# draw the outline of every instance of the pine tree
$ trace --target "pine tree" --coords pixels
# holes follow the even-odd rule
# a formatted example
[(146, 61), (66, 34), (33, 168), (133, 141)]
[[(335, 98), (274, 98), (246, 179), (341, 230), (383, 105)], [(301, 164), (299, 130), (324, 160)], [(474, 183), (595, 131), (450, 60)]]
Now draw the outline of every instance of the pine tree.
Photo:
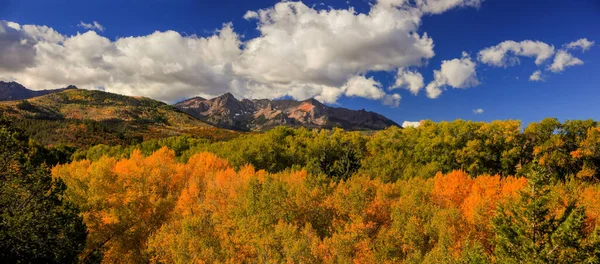
[(529, 178), (529, 185), (521, 192), (518, 203), (498, 208), (493, 223), (495, 235), (495, 248), (494, 255), (497, 263), (598, 263), (600, 259), (599, 250), (600, 243), (597, 230), (591, 234), (585, 233), (585, 211), (583, 207), (577, 205), (575, 201), (569, 203), (563, 214), (557, 215), (552, 213), (549, 206), (550, 192), (550, 186), (548, 174), (540, 166), (535, 166)]
[(43, 153), (50, 153), (46, 150), (35, 150), (28, 145), (28, 138), (20, 131), (15, 129), (10, 122), (0, 116), (0, 263), (74, 263), (83, 248), (86, 237), (86, 229), (78, 210), (74, 205), (62, 198), (66, 187), (61, 180), (53, 179), (45, 162), (49, 160)]
[(346, 180), (355, 173), (357, 172), (361, 165), (360, 160), (355, 150), (351, 148), (348, 144), (342, 144), (342, 151), (334, 149), (325, 150), (322, 154), (319, 161), (319, 165), (320, 171), (324, 173), (328, 176), (334, 179), (339, 180)]

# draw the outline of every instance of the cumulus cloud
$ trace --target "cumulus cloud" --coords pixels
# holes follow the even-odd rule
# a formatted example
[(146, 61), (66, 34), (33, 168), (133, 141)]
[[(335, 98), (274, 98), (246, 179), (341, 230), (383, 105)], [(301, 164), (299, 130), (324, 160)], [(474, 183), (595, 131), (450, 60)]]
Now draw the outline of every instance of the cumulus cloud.
[(55, 44), (62, 43), (65, 39), (62, 35), (50, 28), (45, 26), (26, 25), (22, 26), (14, 22), (0, 21), (0, 75), (6, 79), (16, 79), (11, 76), (7, 76), (2, 72), (11, 72), (23, 70), (34, 65), (39, 51), (43, 47), (36, 44), (40, 43)]
[(103, 26), (96, 21), (94, 21), (91, 23), (84, 23), (82, 20), (79, 25), (78, 23), (78, 26), (83, 28), (86, 29), (93, 30), (97, 30), (101, 32), (102, 32), (106, 29)]
[(385, 105), (387, 105), (393, 107), (398, 107), (400, 103), (401, 97), (399, 94), (389, 94), (391, 95), (386, 95), (383, 99), (382, 103)]
[(519, 59), (518, 56), (531, 57), (535, 57), (535, 64), (539, 65), (554, 55), (554, 46), (538, 41), (527, 40), (519, 42), (508, 40), (494, 46), (486, 48), (480, 51), (478, 55), (478, 60), (481, 62), (492, 66), (503, 67), (511, 66), (519, 63)]
[[(426, 33), (418, 33), (423, 15), (440, 13), (452, 8), (479, 6), (480, 0), (381, 0), (373, 5), (365, 14), (351, 9), (318, 9), (309, 7), (301, 2), (280, 2), (269, 8), (247, 12), (243, 17), (256, 23), (259, 36), (242, 42), (230, 23), (225, 25), (209, 37), (185, 36), (173, 31), (155, 32), (149, 35), (125, 37), (112, 40), (100, 35), (104, 27), (96, 22), (79, 24), (90, 31), (70, 36), (63, 35), (46, 26), (22, 25), (12, 22), (0, 21), (0, 78), (16, 80), (33, 89), (58, 87), (74, 84), (82, 88), (104, 87), (106, 91), (134, 95), (140, 95), (167, 101), (198, 95), (213, 96), (229, 91), (240, 97), (251, 98), (273, 98), (288, 96), (298, 99), (314, 98), (334, 104), (340, 96), (355, 96), (382, 101), (385, 105), (398, 106), (400, 95), (387, 93), (380, 83), (364, 76), (372, 72), (393, 71), (421, 66), (434, 56), (433, 41)], [(419, 91), (418, 73), (407, 71), (400, 74), (400, 83), (414, 94)], [(446, 81), (452, 85), (454, 76)]]
[(453, 88), (459, 88), (459, 89), (477, 86), (479, 83), (476, 72), (476, 63), (472, 61), (469, 55), (463, 52), (463, 57), (459, 59), (447, 60), (443, 60), (440, 70), (434, 70), (434, 80), (428, 84), (426, 88), (427, 96), (430, 98), (437, 98), (442, 93), (444, 86), (449, 86)]
[(0, 71), (15, 71), (23, 69), (29, 66), (33, 65), (35, 57), (34, 42), (32, 38), (22, 31), (20, 25), (13, 23), (8, 23), (4, 21), (0, 21)]
[[(554, 56), (551, 64), (546, 66), (546, 70), (556, 73), (562, 72), (565, 68), (578, 65), (582, 65), (583, 61), (570, 54), (567, 50), (579, 49), (583, 52), (587, 50), (594, 45), (594, 42), (584, 38), (562, 45), (562, 48), (555, 52), (554, 46), (538, 41), (527, 40), (519, 42), (509, 40), (501, 43), (495, 46), (489, 47), (482, 50), (478, 53), (478, 60), (489, 65), (499, 67), (505, 67), (514, 65), (520, 63), (518, 56), (530, 57), (535, 58), (536, 65), (540, 66)], [(530, 81), (544, 81), (541, 70), (536, 70), (529, 78)]]
[[(400, 102), (401, 96), (397, 94), (393, 94), (389, 95), (385, 93), (380, 82), (376, 81), (373, 77), (366, 78), (365, 76), (355, 76), (350, 78), (346, 84), (341, 87), (340, 93), (335, 94), (338, 96), (342, 94), (342, 93), (346, 96), (352, 96), (365, 98), (370, 99), (381, 99), (384, 105), (388, 105), (394, 107), (398, 107)], [(334, 98), (321, 98), (325, 101), (335, 101)]]
[(474, 109), (473, 112), (475, 114), (483, 114), (484, 112), (485, 111), (481, 108), (477, 108), (479, 109)]
[[(107, 91), (133, 95), (141, 95), (168, 101), (191, 95), (209, 92), (215, 94), (227, 92), (232, 76), (227, 72), (231, 67), (231, 61), (240, 55), (240, 42), (230, 25), (225, 25), (216, 35), (207, 38), (185, 37), (174, 31), (158, 32), (146, 36), (122, 38), (115, 41), (111, 41), (93, 31), (68, 37), (64, 36), (54, 36), (42, 26), (26, 32), (27, 25), (19, 32), (27, 41), (35, 55), (34, 62), (16, 70), (0, 70), (0, 76), (8, 76), (33, 89), (40, 89), (65, 86), (71, 84), (90, 89), (103, 85)], [(5, 64), (4, 59), (0, 64)]]
[(408, 66), (419, 65), (425, 60), (433, 57), (433, 42), (425, 33), (421, 36), (415, 33), (420, 22), (420, 14), (415, 10), (405, 10), (384, 7), (378, 4), (372, 7), (368, 14), (356, 13), (353, 9), (331, 10), (315, 10), (299, 2), (280, 2), (272, 8), (258, 10), (258, 29), (262, 35), (248, 41), (240, 58), (234, 65), (234, 70), (240, 74), (248, 77), (257, 82), (290, 86), (312, 83), (316, 83), (332, 87), (340, 87), (351, 77), (372, 71), (386, 71)]
[(414, 8), (424, 13), (429, 14), (440, 14), (454, 8), (461, 7), (474, 7), (478, 8), (484, 0), (416, 0), (412, 1), (408, 0), (379, 0), (378, 3), (383, 6), (389, 7), (408, 8)]
[(243, 17), (246, 20), (257, 19), (259, 16), (257, 12), (253, 11), (247, 11)]
[(562, 72), (565, 68), (578, 65), (583, 65), (584, 63), (583, 61), (575, 57), (574, 57), (568, 52), (564, 50), (559, 50), (556, 55), (552, 64), (550, 65), (548, 69), (553, 72), (555, 73)]
[(417, 3), (424, 12), (435, 14), (439, 14), (451, 9), (458, 7), (479, 7), (483, 0), (468, 0), (464, 1), (460, 0), (416, 0)]
[(373, 79), (373, 77), (367, 78), (364, 76), (355, 76), (350, 78), (346, 84), (341, 88), (345, 91), (345, 95), (350, 96), (355, 96), (367, 98), (372, 99), (379, 99), (385, 96), (385, 92), (381, 88), (381, 84)]
[(543, 79), (541, 70), (538, 70), (534, 72), (529, 78), (530, 81), (535, 81), (539, 82), (540, 81), (544, 81), (544, 79)]
[(390, 89), (400, 88), (404, 88), (409, 90), (413, 95), (417, 95), (420, 90), (424, 87), (424, 78), (419, 72), (415, 71), (408, 70), (404, 68), (400, 68), (397, 73), (395, 83)]
[(21, 26), (17, 23), (8, 21), (0, 21), (1, 22), (3, 23), (0, 23), (7, 27), (17, 30), (21, 30)]
[(407, 127), (411, 127), (416, 128), (420, 126), (421, 122), (419, 121), (404, 121), (401, 126), (405, 128)]
[(576, 41), (574, 41), (565, 45), (567, 49), (580, 49), (584, 52), (593, 46), (595, 42), (594, 41), (590, 41), (586, 38), (583, 38)]

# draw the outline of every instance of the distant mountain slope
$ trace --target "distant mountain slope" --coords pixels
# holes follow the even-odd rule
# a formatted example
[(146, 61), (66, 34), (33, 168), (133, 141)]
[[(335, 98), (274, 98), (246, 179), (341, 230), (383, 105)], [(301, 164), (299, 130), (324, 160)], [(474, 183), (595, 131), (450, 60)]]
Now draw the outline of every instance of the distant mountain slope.
[(147, 98), (125, 96), (106, 92), (78, 89), (69, 89), (64, 91), (50, 94), (25, 100), (0, 102), (0, 113), (12, 118), (16, 124), (29, 133), (35, 140), (45, 144), (63, 144), (79, 146), (86, 146), (96, 144), (127, 144), (153, 138), (161, 138), (180, 135), (187, 135), (218, 139), (224, 137), (230, 137), (236, 133), (222, 129), (218, 129), (187, 114), (170, 105)]
[(41, 90), (37, 91), (33, 90), (29, 90), (20, 84), (15, 82), (6, 82), (0, 81), (0, 101), (22, 100), (45, 95), (48, 94), (60, 92), (67, 90), (74, 89), (78, 89), (74, 86), (69, 86), (65, 88), (49, 90)]
[(393, 121), (379, 114), (362, 110), (352, 110), (327, 106), (314, 99), (310, 99), (302, 101), (288, 100), (270, 100), (266, 99), (252, 100), (245, 99), (237, 100), (230, 92), (212, 99), (206, 99), (199, 97), (192, 98), (175, 104), (177, 108), (213, 125), (220, 127), (245, 131), (260, 131), (269, 129), (280, 125), (297, 127), (320, 128), (328, 128), (339, 127), (349, 130), (377, 130), (386, 128), (390, 126), (401, 126)]

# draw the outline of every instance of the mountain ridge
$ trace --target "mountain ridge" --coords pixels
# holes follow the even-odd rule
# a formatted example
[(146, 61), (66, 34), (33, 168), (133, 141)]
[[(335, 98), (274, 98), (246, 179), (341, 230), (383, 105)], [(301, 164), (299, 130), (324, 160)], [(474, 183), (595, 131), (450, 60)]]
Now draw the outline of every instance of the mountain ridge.
[(16, 82), (8, 82), (0, 81), (0, 101), (11, 101), (28, 99), (45, 95), (49, 94), (56, 93), (68, 90), (78, 89), (76, 86), (70, 85), (64, 88), (55, 89), (37, 90), (31, 90)]
[(331, 128), (338, 127), (348, 130), (380, 130), (392, 126), (402, 127), (395, 122), (375, 112), (360, 110), (354, 110), (338, 107), (328, 106), (313, 98), (300, 101), (288, 99), (275, 100), (265, 99), (245, 99), (239, 100), (229, 93), (209, 99), (195, 97), (173, 104), (177, 108), (199, 119), (215, 126), (229, 129), (245, 131), (263, 131), (280, 125), (284, 126), (316, 128)]
[(278, 126), (303, 127), (321, 129), (331, 129), (337, 127), (347, 130), (380, 130), (392, 126), (402, 127), (395, 122), (377, 113), (363, 110), (352, 110), (344, 108), (328, 106), (313, 98), (300, 101), (289, 99), (245, 99), (239, 100), (229, 92), (211, 99), (207, 99), (198, 96), (170, 105), (147, 97), (128, 96), (101, 91), (81, 89), (71, 85), (65, 88), (35, 91), (28, 89), (16, 82), (0, 82), (0, 112), (23, 119), (46, 120), (93, 120), (98, 122), (119, 121), (138, 125), (142, 123), (153, 127), (170, 126), (172, 122), (177, 127), (201, 127), (214, 127), (242, 131), (264, 131)]
[(59, 144), (81, 146), (89, 146), (99, 144), (129, 144), (149, 139), (156, 139), (183, 135), (218, 140), (235, 136), (240, 133), (218, 128), (204, 122), (166, 103), (144, 97), (134, 97), (94, 90), (78, 89), (69, 89), (27, 99), (0, 102), (0, 115), (11, 119), (19, 127), (24, 130), (37, 141), (47, 145)]

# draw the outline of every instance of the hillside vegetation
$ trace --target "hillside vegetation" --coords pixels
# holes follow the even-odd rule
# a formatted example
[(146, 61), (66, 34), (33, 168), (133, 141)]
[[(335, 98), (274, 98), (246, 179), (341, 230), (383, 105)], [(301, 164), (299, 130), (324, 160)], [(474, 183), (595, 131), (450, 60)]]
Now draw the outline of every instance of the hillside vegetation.
[[(128, 157), (135, 148), (148, 155), (164, 146), (174, 149), (179, 160), (184, 162), (193, 155), (202, 152), (211, 152), (229, 161), (231, 165), (238, 169), (247, 164), (269, 172), (305, 168), (312, 173), (323, 173), (345, 179), (358, 172), (386, 182), (417, 177), (429, 178), (439, 171), (446, 173), (456, 170), (462, 170), (472, 175), (496, 174), (525, 176), (533, 164), (544, 165), (551, 176), (563, 180), (573, 177), (592, 180), (600, 178), (600, 149), (597, 145), (600, 137), (600, 129), (597, 122), (592, 120), (571, 120), (561, 123), (557, 119), (548, 118), (523, 128), (520, 122), (514, 120), (487, 122), (458, 121), (437, 123), (424, 120), (419, 128), (400, 128), (394, 127), (368, 134), (357, 132), (347, 132), (341, 129), (325, 130), (294, 129), (282, 127), (260, 134), (246, 134), (228, 141), (214, 142), (192, 139), (188, 137), (174, 137), (158, 141), (152, 140), (128, 147), (100, 145), (76, 152), (75, 158), (96, 160), (105, 155), (118, 158)], [(325, 164), (333, 164), (331, 168), (324, 168)]]
[(104, 92), (79, 89), (73, 89), (25, 100), (0, 102), (0, 113), (12, 118), (15, 126), (23, 129), (37, 141), (44, 144), (53, 145), (72, 145), (83, 147), (102, 143), (109, 144), (130, 144), (150, 139), (181, 135), (192, 135), (214, 139), (220, 139), (235, 136), (233, 132), (217, 129), (186, 114), (173, 107), (161, 102), (147, 98), (126, 96)]
[[(524, 127), (517, 121), (472, 122), (460, 120), (436, 123), (424, 120), (418, 128), (390, 128), (370, 134), (332, 130), (314, 130), (279, 127), (266, 133), (250, 134), (219, 142), (185, 135), (144, 141), (129, 146), (104, 144), (76, 150), (68, 163), (61, 149), (40, 147), (23, 137), (0, 137), (3, 142), (23, 142), (29, 153), (39, 153), (33, 160), (48, 159), (42, 171), (50, 173), (56, 183), (64, 184), (62, 202), (76, 207), (87, 232), (80, 247), (65, 248), (63, 260), (76, 253), (78, 263), (255, 263), (599, 263), (600, 257), (600, 125), (592, 120), (572, 120), (561, 123), (554, 119), (545, 119)], [(20, 204), (10, 188), (4, 188), (1, 197), (6, 204)], [(0, 235), (11, 238), (18, 235), (9, 232), (11, 225), (0, 226)], [(14, 256), (13, 244), (2, 244), (6, 258)], [(0, 130), (20, 134), (8, 122)]]

